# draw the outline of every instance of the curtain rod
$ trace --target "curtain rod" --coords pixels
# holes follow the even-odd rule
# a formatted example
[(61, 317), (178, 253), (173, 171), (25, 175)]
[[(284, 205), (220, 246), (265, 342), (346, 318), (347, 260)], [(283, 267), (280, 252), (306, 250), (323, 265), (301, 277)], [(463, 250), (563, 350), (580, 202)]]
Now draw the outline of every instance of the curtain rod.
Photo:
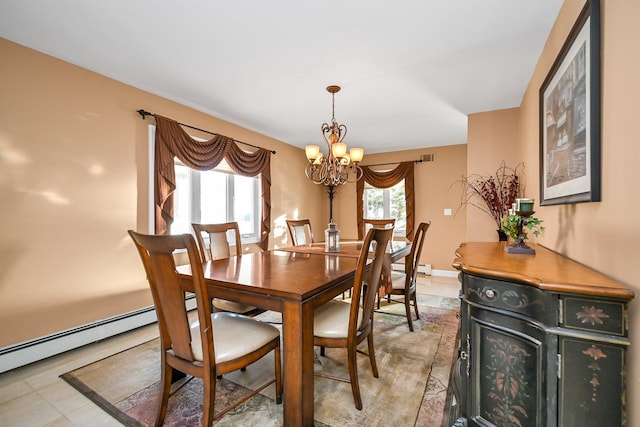
[[(210, 134), (216, 136), (220, 134), (209, 131), (202, 129), (183, 123), (177, 122), (179, 125), (183, 126), (199, 131)], [(155, 117), (155, 113), (148, 112), (143, 109), (136, 110), (141, 116), (144, 121), (148, 115)], [(234, 142), (246, 145), (257, 149), (261, 149), (263, 148), (252, 144), (237, 140), (233, 139)], [(272, 154), (276, 154), (276, 150), (269, 150)]]
[[(401, 161), (397, 161), (399, 162), (392, 162), (375, 164), (368, 165), (370, 164), (365, 165), (361, 165), (364, 166), (370, 167), (373, 166), (379, 166), (388, 165), (399, 164), (403, 162)], [(416, 163), (420, 163), (424, 162), (423, 160), (419, 159), (420, 160), (415, 160), (412, 162)]]

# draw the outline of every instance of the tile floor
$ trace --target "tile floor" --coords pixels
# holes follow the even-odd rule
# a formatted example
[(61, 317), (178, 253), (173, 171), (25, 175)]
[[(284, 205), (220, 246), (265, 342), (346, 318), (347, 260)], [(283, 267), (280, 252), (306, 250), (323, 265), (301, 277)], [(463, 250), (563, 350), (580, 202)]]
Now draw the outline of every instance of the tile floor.
[[(120, 424), (61, 379), (59, 375), (106, 357), (154, 338), (158, 336), (156, 324), (152, 324), (133, 331), (70, 351), (24, 367), (0, 374), (0, 426), (27, 427), (53, 426), (57, 427), (70, 426), (120, 426)], [(459, 284), (456, 278), (437, 276), (419, 276), (418, 285), (418, 292), (428, 294), (454, 297), (458, 296)]]

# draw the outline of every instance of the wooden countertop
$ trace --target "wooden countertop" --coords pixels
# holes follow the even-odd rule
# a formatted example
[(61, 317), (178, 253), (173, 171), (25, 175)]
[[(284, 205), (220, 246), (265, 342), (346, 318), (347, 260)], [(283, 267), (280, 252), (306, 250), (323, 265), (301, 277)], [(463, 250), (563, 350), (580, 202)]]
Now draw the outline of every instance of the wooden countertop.
[(504, 280), (516, 281), (537, 287), (546, 291), (562, 293), (570, 293), (621, 299), (628, 301), (634, 298), (633, 290), (626, 288), (620, 283), (586, 266), (539, 245), (528, 244), (537, 251), (535, 255), (505, 253), (504, 248), (507, 242), (469, 242), (463, 244), (457, 249), (453, 267), (466, 273)]

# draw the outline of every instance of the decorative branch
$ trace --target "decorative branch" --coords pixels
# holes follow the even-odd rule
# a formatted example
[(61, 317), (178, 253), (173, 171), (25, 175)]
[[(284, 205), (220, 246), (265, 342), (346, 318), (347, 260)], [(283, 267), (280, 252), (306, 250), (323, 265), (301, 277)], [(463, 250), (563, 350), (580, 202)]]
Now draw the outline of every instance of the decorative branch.
[(520, 174), (524, 175), (524, 163), (519, 163), (515, 168), (507, 167), (504, 160), (496, 171), (494, 175), (489, 175), (473, 174), (469, 176), (464, 176), (454, 184), (459, 183), (462, 187), (460, 205), (456, 211), (456, 213), (464, 206), (470, 205), (488, 214), (494, 221), (499, 229), (503, 228), (503, 218), (507, 216), (513, 203), (524, 194), (524, 185), (521, 185)]

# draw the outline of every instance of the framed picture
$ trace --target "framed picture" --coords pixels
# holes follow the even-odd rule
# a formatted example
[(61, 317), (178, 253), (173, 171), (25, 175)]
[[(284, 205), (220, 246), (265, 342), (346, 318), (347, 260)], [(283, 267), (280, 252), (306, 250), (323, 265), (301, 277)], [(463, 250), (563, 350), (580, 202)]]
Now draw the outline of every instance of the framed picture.
[(541, 191), (540, 205), (548, 205), (600, 201), (600, 162), (601, 118), (600, 69), (601, 65), (600, 50), (600, 0), (588, 0), (543, 83), (540, 89), (540, 184)]

